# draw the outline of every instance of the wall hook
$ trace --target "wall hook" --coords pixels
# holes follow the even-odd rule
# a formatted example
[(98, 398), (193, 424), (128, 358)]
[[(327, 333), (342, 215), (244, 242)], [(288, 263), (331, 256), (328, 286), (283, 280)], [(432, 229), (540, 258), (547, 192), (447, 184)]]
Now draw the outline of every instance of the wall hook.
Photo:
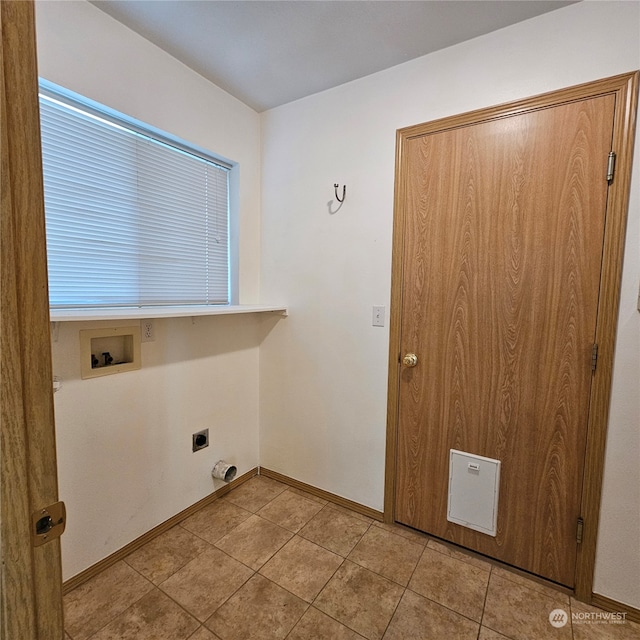
[(335, 182), (334, 187), (335, 197), (338, 202), (341, 203), (343, 202), (346, 196), (346, 185), (343, 185), (342, 196), (342, 200), (338, 195), (338, 186), (340, 186), (336, 183)]

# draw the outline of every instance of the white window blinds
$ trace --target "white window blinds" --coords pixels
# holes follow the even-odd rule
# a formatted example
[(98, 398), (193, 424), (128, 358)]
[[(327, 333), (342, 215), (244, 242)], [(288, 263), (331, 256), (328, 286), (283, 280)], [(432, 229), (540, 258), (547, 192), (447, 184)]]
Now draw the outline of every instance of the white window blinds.
[(135, 129), (47, 93), (40, 97), (50, 302), (51, 308), (127, 307), (229, 304), (228, 168), (195, 154), (173, 146)]

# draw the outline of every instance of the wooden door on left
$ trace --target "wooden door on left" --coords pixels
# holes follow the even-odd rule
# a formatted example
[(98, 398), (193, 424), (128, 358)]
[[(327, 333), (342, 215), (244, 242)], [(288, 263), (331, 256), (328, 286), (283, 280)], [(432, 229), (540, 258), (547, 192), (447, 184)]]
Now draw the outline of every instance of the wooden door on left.
[(0, 599), (1, 609), (0, 636), (7, 640), (63, 640), (63, 626), (60, 542), (58, 538), (34, 548), (32, 541), (32, 514), (56, 502), (58, 498), (54, 424), (44, 208), (40, 142), (34, 8), (32, 1), (2, 1), (0, 5), (0, 98), (1, 198), (0, 265), (1, 288), (0, 361), (1, 418), (0, 429), (1, 479), (0, 508), (2, 569)]

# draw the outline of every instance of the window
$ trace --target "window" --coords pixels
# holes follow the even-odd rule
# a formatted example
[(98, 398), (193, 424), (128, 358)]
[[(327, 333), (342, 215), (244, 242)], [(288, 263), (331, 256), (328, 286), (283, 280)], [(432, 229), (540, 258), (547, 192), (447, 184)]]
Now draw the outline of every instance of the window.
[(183, 143), (91, 103), (70, 96), (41, 81), (40, 103), (50, 299), (50, 308), (148, 307), (155, 306), (229, 304), (229, 166)]

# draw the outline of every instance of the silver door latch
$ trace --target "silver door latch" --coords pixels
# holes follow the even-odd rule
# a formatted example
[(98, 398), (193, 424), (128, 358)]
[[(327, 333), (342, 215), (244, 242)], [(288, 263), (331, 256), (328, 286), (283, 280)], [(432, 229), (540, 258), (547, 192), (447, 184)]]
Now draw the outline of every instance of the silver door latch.
[(32, 543), (34, 547), (42, 545), (61, 536), (65, 529), (66, 523), (66, 510), (64, 502), (60, 501), (45, 508), (36, 511), (32, 513)]

